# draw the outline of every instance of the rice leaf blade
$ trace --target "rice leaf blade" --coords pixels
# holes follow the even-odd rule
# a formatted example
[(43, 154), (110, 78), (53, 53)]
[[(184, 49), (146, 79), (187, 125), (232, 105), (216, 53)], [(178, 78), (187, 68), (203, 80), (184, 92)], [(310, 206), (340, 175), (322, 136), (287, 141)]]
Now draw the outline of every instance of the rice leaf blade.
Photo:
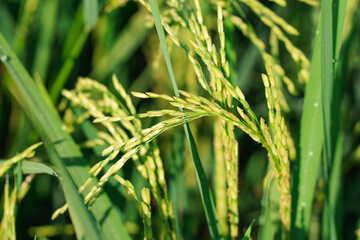
[(255, 220), (253, 220), (249, 227), (247, 229), (243, 238), (241, 239), (243, 240), (247, 240), (251, 239), (251, 236), (250, 236), (253, 224)]
[(332, 27), (333, 29), (332, 20), (332, 0), (327, 0), (321, 3), (321, 21), (322, 27), (320, 32), (321, 38), (321, 89), (323, 117), (324, 131), (324, 154), (325, 182), (327, 179), (328, 165), (331, 164), (332, 155), (331, 126), (331, 108), (333, 85), (333, 35)]
[(46, 78), (50, 61), (52, 47), (54, 36), (55, 27), (57, 16), (57, 12), (59, 4), (59, 0), (46, 0), (41, 10), (41, 23), (42, 25), (39, 36), (39, 40), (37, 44), (32, 72), (34, 77), (35, 72), (42, 80), (42, 81), (46, 82)]
[(333, 74), (334, 58), (333, 24), (333, 9), (332, 0), (327, 0), (321, 3), (321, 21), (322, 27), (320, 32), (321, 36), (321, 84), (322, 108), (322, 112), (324, 128), (324, 153), (323, 151), (324, 159), (324, 167), (325, 195), (325, 208), (328, 214), (327, 219), (324, 219), (323, 224), (328, 225), (326, 228), (330, 230), (328, 238), (336, 240), (337, 238), (333, 209), (330, 203), (329, 184), (329, 173), (331, 170), (331, 166), (333, 159), (333, 141), (332, 136), (334, 129), (331, 128), (332, 122), (331, 116), (332, 114), (332, 107), (333, 87), (334, 81)]
[(86, 27), (90, 28), (91, 29), (94, 27), (97, 21), (98, 17), (98, 11), (99, 13), (98, 6), (98, 1), (96, 0), (83, 0), (84, 9), (84, 20)]
[(300, 136), (300, 155), (296, 162), (294, 173), (292, 191), (292, 203), (291, 232), (291, 239), (306, 239), (309, 226), (316, 183), (321, 160), (321, 155), (324, 138), (323, 134), (318, 134), (323, 132), (322, 106), (321, 91), (321, 46), (320, 37), (321, 23), (319, 23), (317, 31), (311, 64), (309, 80), (306, 87), (303, 111), (301, 119)]
[[(98, 61), (91, 73), (90, 76), (95, 79), (104, 79), (118, 66), (120, 66), (126, 62), (127, 60), (135, 51), (141, 44), (150, 31), (150, 28), (144, 24), (144, 11), (141, 10), (134, 14), (128, 23), (117, 37), (109, 53), (100, 59)], [(133, 37), (136, 36), (136, 38)]]
[[(341, 198), (342, 178), (341, 180), (342, 164), (343, 154), (344, 134), (340, 133), (337, 138), (337, 141), (335, 149), (333, 163), (331, 173), (329, 177), (329, 203), (333, 212), (333, 218), (335, 219), (336, 235), (337, 238), (341, 236), (342, 220), (342, 214), (341, 204), (342, 200)], [(327, 224), (323, 224), (323, 236), (329, 238), (329, 234), (331, 233), (331, 230)], [(323, 214), (323, 219), (328, 219), (329, 215), (328, 208), (325, 208)]]
[[(31, 78), (9, 45), (0, 33), (0, 56), (1, 60), (13, 78), (14, 89), (12, 87), (12, 93), (18, 100), (42, 138), (49, 152), (54, 152), (51, 159), (54, 165), (64, 172), (64, 179), (70, 192), (77, 192), (77, 188), (73, 184), (73, 180), (78, 188), (85, 182), (88, 177), (89, 168), (84, 159), (82, 154), (69, 134), (64, 131), (60, 118), (56, 112), (54, 106), (50, 106), (46, 96), (43, 96), (43, 92), (39, 90), (37, 85)], [(100, 194), (99, 201), (93, 207), (92, 211), (98, 220), (102, 220), (101, 225), (106, 236), (119, 239), (130, 239), (130, 238), (123, 225), (120, 213), (112, 205), (106, 193)], [(80, 199), (81, 202), (74, 201), (76, 206), (71, 208), (76, 212), (79, 209), (83, 208), (82, 213), (90, 217), (86, 217), (81, 221), (86, 221), (88, 225), (93, 225), (94, 232), (88, 231), (85, 233), (102, 238), (102, 234), (94, 230), (98, 228), (96, 221), (93, 221), (90, 213), (84, 204), (78, 193), (76, 199)], [(80, 226), (86, 224), (79, 222)], [(76, 216), (76, 214), (71, 215)]]
[[(25, 174), (45, 174), (57, 176), (56, 172), (50, 167), (42, 163), (34, 162), (26, 160), (22, 160), (21, 169), (22, 173)], [(1, 165), (7, 160), (0, 160), (0, 165)], [(17, 165), (16, 169), (19, 167)], [(14, 170), (16, 171), (18, 170)]]
[(54, 102), (57, 102), (60, 96), (61, 91), (66, 83), (67, 80), (75, 64), (75, 62), (77, 58), (81, 52), (89, 35), (90, 31), (86, 29), (83, 29), (83, 30), (78, 37), (71, 50), (69, 55), (62, 66), (55, 80), (50, 89), (50, 95)]

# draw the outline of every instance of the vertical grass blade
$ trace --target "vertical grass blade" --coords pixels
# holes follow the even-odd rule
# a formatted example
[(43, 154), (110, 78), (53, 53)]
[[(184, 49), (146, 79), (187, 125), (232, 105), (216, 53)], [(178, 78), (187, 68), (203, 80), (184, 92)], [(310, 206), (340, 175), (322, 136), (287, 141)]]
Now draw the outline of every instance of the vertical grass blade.
[(116, 67), (126, 62), (127, 60), (135, 51), (141, 44), (151, 29), (144, 24), (144, 11), (141, 10), (134, 14), (120, 34), (117, 37), (114, 44), (110, 50), (110, 52), (100, 59), (98, 61), (91, 73), (90, 76), (95, 79), (104, 79)]
[(349, 51), (349, 39), (343, 43), (343, 30), (346, 12), (347, 0), (340, 1), (336, 0), (333, 0), (333, 40), (334, 60), (333, 64), (334, 70), (334, 78), (333, 93), (331, 107), (331, 138), (332, 144), (331, 148), (333, 157), (331, 167), (329, 171), (328, 192), (328, 201), (329, 207), (332, 211), (330, 213), (328, 208), (324, 208), (323, 221), (328, 219), (333, 220), (333, 224), (323, 224), (323, 237), (327, 239), (334, 238), (334, 234), (337, 239), (341, 239), (342, 227), (343, 222), (342, 215), (342, 176), (341, 178), (342, 169), (343, 151), (344, 135), (341, 131), (341, 123), (340, 123), (342, 95), (344, 86), (344, 79), (346, 79), (346, 72), (348, 63)]
[[(206, 177), (202, 164), (200, 160), (194, 139), (191, 132), (188, 124), (184, 123), (185, 132), (189, 145), (195, 168), (196, 172), (201, 195), (206, 217), (208, 224), (209, 229), (212, 239), (220, 239), (221, 237), (220, 229), (218, 221), (216, 215), (214, 203)], [(155, 25), (160, 41), (166, 63), (174, 90), (176, 96), (179, 97), (179, 94), (175, 78), (171, 64), (170, 57), (168, 50), (164, 31), (162, 27), (158, 5), (156, 0), (150, 0), (149, 2), (151, 7), (152, 13), (155, 21)]]
[(67, 58), (55, 80), (50, 89), (50, 95), (54, 102), (56, 102), (59, 98), (61, 91), (63, 88), (72, 70), (75, 63), (75, 61), (81, 52), (90, 32), (89, 29), (84, 28), (83, 30), (78, 37), (70, 52), (69, 56), (67, 56)]
[(332, 154), (331, 127), (331, 105), (332, 101), (333, 81), (333, 40), (332, 7), (332, 0), (326, 0), (321, 3), (321, 23), (322, 27), (320, 32), (321, 38), (321, 86), (323, 125), (324, 123), (324, 166), (325, 170), (324, 174), (325, 180), (326, 182), (328, 178), (329, 164), (331, 164)]
[(241, 239), (243, 240), (247, 240), (251, 239), (251, 234), (250, 236), (252, 228), (252, 227), (255, 220), (254, 219), (246, 231), (243, 238)]
[[(322, 9), (316, 37), (310, 73), (310, 78), (306, 89), (300, 134), (300, 158), (297, 163), (294, 173), (293, 186), (293, 201), (292, 224), (291, 235), (292, 239), (306, 239), (312, 208), (312, 204), (317, 176), (320, 163), (322, 144), (324, 140), (324, 176), (327, 180), (334, 149), (334, 144), (338, 141), (337, 136), (339, 129), (338, 121), (331, 118), (335, 114), (339, 114), (340, 97), (335, 100), (332, 97), (339, 95), (340, 87), (333, 88), (334, 81), (333, 76), (335, 62), (333, 57), (338, 58), (341, 46), (342, 32), (345, 14), (346, 5), (345, 1), (340, 1), (334, 0), (334, 3), (330, 1), (326, 1), (322, 3)], [(336, 232), (334, 216), (335, 209), (330, 209), (328, 187), (326, 187), (327, 197), (326, 196), (327, 214), (327, 218), (322, 221), (328, 225), (324, 228), (332, 231), (329, 235), (332, 239), (336, 239)], [(337, 164), (336, 169), (340, 166)]]
[(98, 1), (96, 0), (83, 0), (84, 9), (84, 20), (86, 27), (92, 29), (95, 25), (97, 21), (98, 17), (98, 11), (99, 13), (98, 6)]
[(39, 75), (41, 79), (45, 82), (48, 70), (48, 66), (49, 66), (52, 47), (57, 16), (57, 12), (59, 3), (59, 0), (46, 0), (41, 10), (41, 26), (39, 39), (37, 44), (34, 62), (32, 70), (33, 77), (35, 73)]
[[(324, 239), (330, 239), (330, 234), (333, 230), (329, 229), (329, 227), (336, 227), (335, 232), (337, 238), (341, 239), (342, 217), (341, 205), (342, 199), (342, 190), (341, 192), (342, 184), (342, 179), (341, 175), (342, 171), (343, 147), (344, 141), (344, 134), (339, 134), (336, 145), (334, 155), (331, 173), (329, 177), (329, 204), (331, 207), (335, 224), (334, 226), (330, 226), (327, 224), (323, 224), (323, 233)], [(325, 221), (330, 218), (328, 208), (324, 208), (323, 221)]]
[(323, 134), (318, 134), (323, 132), (323, 128), (321, 90), (321, 51), (320, 32), (322, 27), (319, 23), (317, 31), (311, 64), (309, 80), (307, 84), (305, 93), (303, 111), (301, 119), (300, 138), (300, 153), (296, 163), (292, 185), (291, 239), (306, 239), (309, 226), (312, 209), (312, 205), (314, 194), (321, 158), (321, 154), (323, 143)]
[(77, 188), (65, 166), (61, 164), (61, 160), (58, 155), (56, 150), (50, 139), (49, 140), (47, 135), (44, 139), (45, 146), (50, 157), (53, 161), (57, 162), (56, 166), (60, 169), (59, 176), (60, 174), (60, 181), (62, 185), (66, 200), (68, 204), (69, 208), (69, 213), (76, 233), (77, 239), (103, 239), (104, 236), (101, 230), (94, 217), (87, 208), (80, 194), (78, 193)]
[(343, 38), (343, 31), (346, 14), (347, 2), (349, 1), (345, 0), (333, 0), (333, 30), (334, 28), (333, 34), (333, 38), (334, 44), (333, 42), (334, 48), (334, 54), (335, 60), (337, 60), (339, 56)]
[[(12, 88), (14, 96), (18, 99), (20, 104), (44, 141), (45, 145), (51, 156), (52, 162), (63, 172), (64, 188), (66, 194), (76, 194), (74, 206), (70, 207), (70, 213), (74, 221), (80, 221), (76, 226), (86, 226), (86, 230), (90, 225), (93, 230), (87, 230), (83, 233), (89, 235), (89, 239), (103, 239), (101, 232), (96, 230), (98, 227), (96, 222), (92, 220), (91, 214), (87, 209), (77, 191), (77, 187), (81, 186), (87, 179), (89, 168), (77, 146), (70, 136), (64, 131), (62, 123), (58, 115), (47, 99), (39, 89), (34, 81), (33, 81), (8, 44), (0, 33), (0, 59), (6, 67), (13, 78), (14, 88)], [(120, 213), (112, 206), (109, 198), (106, 193), (103, 193), (93, 207), (92, 212), (101, 225), (101, 227), (106, 237), (120, 239), (130, 239), (130, 238), (123, 225)], [(79, 214), (85, 218), (78, 218)], [(73, 204), (72, 199), (68, 204)]]

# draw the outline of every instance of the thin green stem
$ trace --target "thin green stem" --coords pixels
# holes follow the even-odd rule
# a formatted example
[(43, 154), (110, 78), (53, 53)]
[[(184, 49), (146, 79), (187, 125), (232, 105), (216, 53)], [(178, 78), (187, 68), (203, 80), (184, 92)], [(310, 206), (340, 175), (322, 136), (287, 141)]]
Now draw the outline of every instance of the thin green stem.
[[(185, 132), (189, 145), (194, 164), (196, 170), (197, 178), (203, 203), (205, 209), (205, 213), (209, 228), (211, 237), (214, 239), (221, 239), (220, 227), (216, 215), (214, 203), (203, 167), (199, 157), (195, 142), (193, 136), (189, 127), (188, 123), (184, 123), (184, 128)], [(164, 56), (171, 80), (175, 94), (178, 98), (180, 96), (171, 64), (170, 57), (168, 50), (164, 31), (161, 22), (159, 10), (157, 0), (150, 0), (149, 2), (151, 7), (152, 13), (155, 20), (155, 25), (160, 41)]]

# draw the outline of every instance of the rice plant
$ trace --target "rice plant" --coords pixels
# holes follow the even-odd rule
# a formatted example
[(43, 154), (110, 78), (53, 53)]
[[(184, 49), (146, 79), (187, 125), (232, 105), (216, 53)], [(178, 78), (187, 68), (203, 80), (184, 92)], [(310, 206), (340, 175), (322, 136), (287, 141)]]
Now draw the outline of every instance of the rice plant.
[(120, 0), (98, 1), (19, 0), (0, 2), (0, 73), (2, 84), (0, 99), (1, 153), (0, 175), (3, 185), (2, 217), (0, 233), (2, 239), (294, 239), (360, 239), (359, 178), (360, 96), (359, 67), (359, 2), (355, 0), (301, 0), (295, 1), (275, 0), (210, 0), (164, 0)]

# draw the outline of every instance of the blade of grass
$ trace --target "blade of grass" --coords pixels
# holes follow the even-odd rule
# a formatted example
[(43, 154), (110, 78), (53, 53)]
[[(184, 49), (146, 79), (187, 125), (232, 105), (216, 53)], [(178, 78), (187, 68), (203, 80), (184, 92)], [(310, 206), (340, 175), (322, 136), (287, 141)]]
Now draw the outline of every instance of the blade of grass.
[(55, 102), (59, 99), (60, 93), (64, 86), (72, 70), (76, 60), (81, 52), (88, 37), (90, 32), (88, 28), (84, 28), (80, 35), (78, 37), (70, 52), (70, 53), (62, 67), (50, 89), (50, 95), (54, 102)]
[[(31, 78), (14, 53), (0, 33), (0, 58), (12, 76), (15, 87), (12, 93), (17, 98), (35, 127), (44, 140), (46, 139), (45, 145), (50, 152), (54, 152), (51, 159), (55, 166), (56, 166), (65, 173), (64, 177), (68, 178), (68, 172), (74, 179), (66, 179), (66, 184), (75, 190), (70, 189), (68, 192), (77, 192), (77, 188), (73, 185), (72, 180), (79, 187), (87, 180), (89, 168), (77, 146), (68, 133), (66, 133), (62, 127), (63, 125), (58, 115), (50, 104), (46, 97)], [(109, 238), (126, 239), (130, 239), (122, 222), (121, 215), (112, 205), (106, 193), (99, 195), (99, 200), (93, 207), (92, 211), (97, 219), (100, 223), (104, 233)], [(81, 221), (88, 221), (91, 225), (91, 219), (86, 219)], [(83, 212), (86, 215), (92, 214)], [(77, 211), (76, 207), (72, 210)], [(77, 194), (81, 201), (81, 197)]]
[[(344, 25), (347, 1), (340, 1), (335, 0), (333, 5), (334, 21), (334, 54), (336, 61), (333, 63), (335, 74), (333, 93), (331, 119), (332, 119), (331, 128), (331, 139), (333, 144), (332, 148), (334, 152), (333, 155), (333, 163), (330, 170), (329, 183), (329, 204), (333, 212), (334, 223), (336, 230), (337, 238), (340, 239), (342, 235), (342, 226), (343, 222), (342, 213), (342, 179), (341, 175), (342, 171), (342, 163), (344, 135), (341, 131), (340, 121), (341, 111), (340, 112), (344, 81), (347, 71), (349, 58), (350, 44), (352, 42), (353, 30), (346, 41), (342, 42), (343, 29)], [(328, 226), (324, 224), (322, 233), (325, 238), (329, 238), (331, 231)], [(324, 209), (323, 219), (328, 219), (329, 215), (328, 210)], [(355, 23), (352, 28), (355, 29)], [(342, 50), (340, 54), (340, 49)]]
[(1, 3), (0, 1), (0, 32), (2, 32), (8, 42), (12, 42), (13, 37), (14, 35), (14, 31), (15, 21), (8, 8), (7, 4), (2, 1)]
[[(321, 68), (322, 74), (321, 78), (322, 82), (321, 90), (322, 94), (323, 108), (324, 138), (324, 169), (325, 191), (326, 191), (325, 198), (325, 209), (327, 213), (327, 218), (323, 220), (324, 229), (329, 230), (324, 232), (324, 237), (328, 239), (337, 239), (337, 230), (335, 222), (334, 210), (334, 206), (331, 201), (329, 181), (328, 175), (332, 170), (332, 165), (334, 150), (334, 145), (338, 139), (337, 138), (337, 134), (339, 130), (334, 128), (332, 116), (334, 109), (339, 109), (336, 105), (340, 104), (339, 100), (333, 104), (333, 93), (334, 77), (333, 75), (335, 63), (334, 57), (339, 54), (334, 51), (340, 49), (342, 32), (343, 23), (345, 14), (338, 12), (338, 1), (327, 0), (327, 1), (321, 3), (321, 23), (323, 27), (321, 31), (321, 40), (322, 44), (321, 53)], [(341, 9), (346, 10), (346, 8), (341, 5)], [(338, 17), (344, 17), (338, 22)], [(341, 88), (336, 89), (336, 91), (340, 92)], [(337, 129), (340, 124), (336, 124)]]
[(321, 40), (321, 86), (322, 108), (322, 113), (324, 128), (324, 166), (325, 170), (324, 172), (324, 176), (326, 183), (328, 180), (328, 171), (329, 171), (332, 158), (332, 152), (331, 129), (331, 109), (333, 86), (333, 37), (332, 0), (325, 0), (321, 5), (321, 21), (322, 27), (320, 32)]
[(51, 53), (56, 21), (57, 17), (57, 13), (59, 2), (59, 0), (46, 0), (41, 10), (41, 25), (39, 37), (37, 44), (33, 67), (32, 70), (33, 76), (36, 72), (45, 83), (48, 70), (48, 65), (49, 67)]
[[(329, 180), (329, 203), (333, 212), (335, 220), (336, 233), (336, 237), (340, 239), (342, 226), (341, 201), (341, 197), (342, 193), (341, 189), (342, 185), (342, 179), (341, 175), (342, 171), (343, 147), (344, 141), (344, 134), (340, 133), (337, 139), (334, 155), (334, 159), (332, 168)], [(331, 233), (331, 229), (328, 229), (329, 225), (325, 224), (323, 226), (323, 233), (324, 239), (330, 239), (329, 234)], [(327, 208), (325, 208), (323, 214), (323, 219), (329, 219), (329, 213)]]
[(69, 212), (72, 222), (74, 226), (75, 232), (78, 239), (103, 239), (104, 236), (99, 226), (94, 217), (87, 208), (80, 194), (78, 193), (77, 188), (65, 166), (61, 164), (61, 160), (58, 153), (49, 137), (50, 136), (43, 136), (45, 145), (50, 158), (56, 165), (59, 169), (60, 181), (62, 185), (66, 200), (68, 204), (69, 208)]
[(299, 157), (296, 161), (296, 165), (294, 169), (294, 175), (292, 185), (292, 199), (291, 234), (291, 239), (306, 239), (309, 226), (312, 209), (312, 205), (317, 178), (321, 159), (321, 152), (323, 144), (323, 134), (319, 134), (319, 132), (323, 132), (323, 123), (321, 108), (322, 103), (321, 98), (321, 45), (320, 38), (321, 24), (319, 21), (317, 32), (316, 31), (315, 44), (311, 64), (309, 80), (306, 87), (303, 111), (301, 119), (300, 136), (300, 152)]
[[(57, 176), (56, 171), (44, 164), (36, 162), (34, 162), (26, 160), (22, 160), (21, 170), (23, 174), (47, 174)], [(0, 161), (0, 165), (1, 165), (7, 160), (2, 159)], [(17, 165), (15, 171), (17, 171), (18, 166)]]
[(76, 41), (83, 30), (84, 26), (84, 19), (83, 15), (84, 11), (83, 9), (83, 5), (80, 3), (77, 8), (74, 17), (70, 19), (68, 18), (64, 18), (60, 13), (59, 16), (59, 21), (71, 21), (71, 26), (70, 30), (68, 30), (66, 37), (64, 41), (65, 42), (62, 48), (61, 53), (61, 58), (62, 60), (66, 59), (67, 56), (70, 55), (71, 50)]
[(54, 80), (50, 86), (50, 95), (54, 102), (57, 102), (61, 92), (74, 66), (76, 60), (81, 52), (90, 33), (90, 28), (84, 26), (84, 21), (83, 17), (84, 9), (82, 4), (79, 4), (74, 18), (72, 24), (70, 31), (66, 38), (65, 44), (62, 50), (62, 58), (63, 62), (61, 67)]
[[(25, 47), (30, 35), (30, 29), (33, 23), (34, 18), (34, 14), (39, 4), (39, 0), (31, 0), (27, 1), (21, 1), (21, 6), (19, 9), (19, 22), (15, 26), (14, 35), (12, 45), (15, 52), (19, 58), (23, 58), (25, 54)], [(13, 105), (12, 112), (15, 114), (11, 114), (10, 122), (18, 122), (17, 127), (13, 132), (9, 133), (14, 137), (11, 141), (10, 147), (8, 152), (11, 156), (16, 153), (18, 147), (23, 148), (29, 144), (27, 141), (28, 140), (25, 136), (29, 136), (30, 129), (28, 126), (28, 122), (25, 116), (23, 115), (22, 110), (15, 105)], [(7, 85), (10, 77), (9, 74), (4, 74), (4, 81)]]
[(36, 10), (38, 6), (39, 0), (29, 0), (27, 1), (20, 1), (22, 2), (22, 6), (20, 8), (19, 13), (20, 23), (16, 24), (16, 27), (13, 42), (13, 47), (16, 53), (18, 54), (19, 58), (23, 58), (22, 57), (25, 52), (24, 50), (26, 45), (26, 41), (28, 40), (29, 29), (33, 22), (33, 17)]
[(241, 239), (243, 240), (247, 240), (251, 239), (251, 236), (250, 236), (253, 224), (255, 220), (254, 219), (247, 229), (245, 233), (243, 238)]
[(105, 79), (107, 75), (111, 73), (114, 68), (126, 62), (129, 58), (141, 44), (150, 31), (150, 28), (144, 24), (144, 11), (140, 10), (132, 17), (127, 25), (117, 37), (113, 46), (109, 52), (109, 54), (100, 59), (94, 68), (90, 76), (95, 79)]
[[(55, 22), (58, 3), (58, 0), (46, 0), (41, 9), (41, 17), (40, 21), (42, 25), (40, 32), (39, 40), (37, 46), (32, 70), (33, 74), (41, 78), (45, 82), (49, 64), (50, 60), (51, 47), (52, 43), (55, 26)], [(19, 122), (16, 133), (9, 152), (10, 155), (16, 152), (19, 147), (26, 147), (29, 143), (29, 139), (24, 137), (32, 134), (33, 129), (31, 124), (22, 112), (17, 117), (19, 120)]]
[(343, 31), (346, 14), (347, 2), (349, 1), (345, 0), (333, 0), (333, 26), (334, 32), (333, 30), (334, 52), (335, 60), (337, 60), (339, 56), (342, 43), (343, 35)]
[[(306, 88), (304, 103), (303, 113), (301, 121), (300, 138), (300, 159), (297, 160), (297, 165), (294, 172), (293, 189), (293, 200), (292, 225), (291, 233), (292, 239), (305, 239), (308, 231), (316, 182), (320, 163), (322, 143), (324, 139), (324, 135), (331, 138), (329, 126), (330, 122), (329, 108), (335, 108), (331, 104), (332, 86), (327, 86), (333, 84), (332, 78), (333, 60), (332, 53), (334, 49), (332, 43), (329, 46), (328, 37), (333, 38), (331, 30), (322, 31), (321, 24), (325, 21), (332, 21), (328, 15), (326, 19), (321, 19), (318, 25), (310, 72), (310, 78)], [(328, 157), (331, 149), (330, 143), (336, 141), (336, 139), (327, 140), (326, 154)], [(337, 22), (337, 34), (342, 34), (342, 26), (339, 24), (344, 21), (340, 19)], [(322, 114), (322, 100), (326, 100), (327, 107), (325, 107), (326, 116)], [(322, 68), (326, 68), (328, 79), (322, 76)], [(338, 56), (340, 48), (338, 45), (334, 54)], [(327, 128), (323, 124), (325, 117), (329, 125)], [(336, 35), (337, 42), (342, 38)], [(337, 16), (344, 17), (343, 12)], [(326, 175), (328, 170), (325, 165)], [(332, 11), (331, 7), (327, 12)], [(324, 134), (318, 134), (319, 132), (323, 132)], [(326, 45), (322, 44), (324, 40)], [(320, 87), (325, 84), (324, 88)], [(343, 5), (340, 9), (344, 9)], [(325, 37), (325, 40), (320, 39)], [(326, 57), (327, 60), (323, 62)]]
[(97, 21), (98, 17), (98, 1), (96, 0), (83, 0), (84, 10), (84, 21), (87, 28), (92, 29), (95, 25)]
[[(185, 132), (189, 145), (195, 168), (198, 182), (202, 199), (204, 209), (210, 233), (212, 239), (221, 239), (220, 227), (216, 215), (213, 197), (212, 197), (205, 173), (200, 159), (198, 153), (194, 139), (188, 124), (184, 123)], [(156, 0), (149, 0), (154, 20), (155, 20), (155, 25), (161, 45), (168, 70), (175, 94), (178, 97), (180, 97), (171, 64), (170, 57), (168, 50), (164, 31), (162, 27), (158, 5)]]

